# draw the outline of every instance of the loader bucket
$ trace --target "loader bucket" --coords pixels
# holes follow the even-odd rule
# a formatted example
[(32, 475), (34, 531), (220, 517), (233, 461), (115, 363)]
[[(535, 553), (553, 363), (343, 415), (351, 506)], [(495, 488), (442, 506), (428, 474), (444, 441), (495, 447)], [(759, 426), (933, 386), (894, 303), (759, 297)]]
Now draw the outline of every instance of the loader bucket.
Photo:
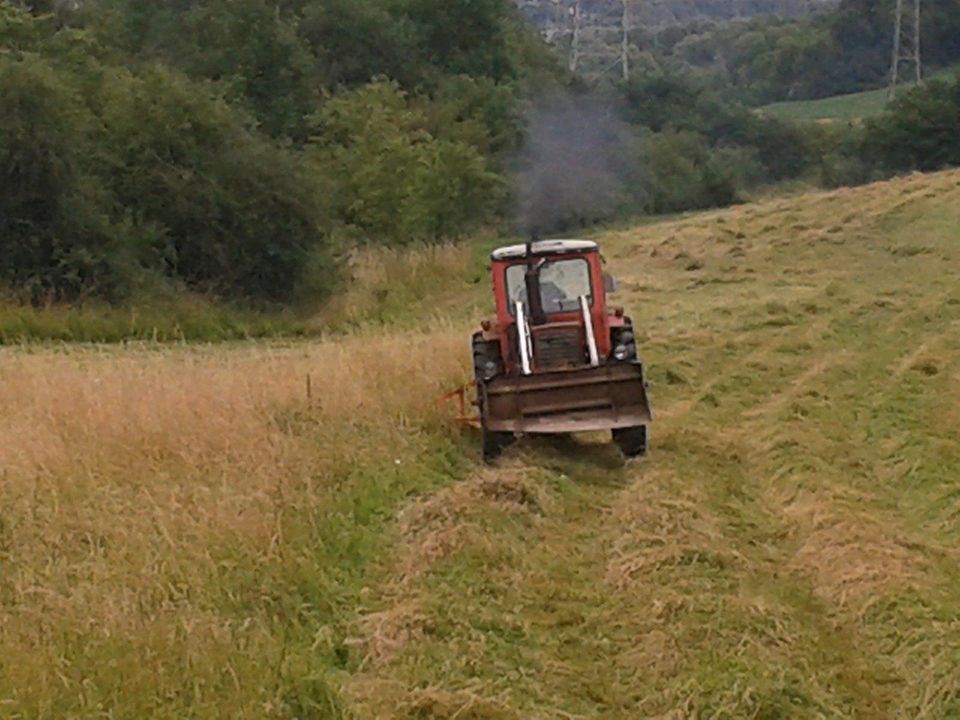
[(480, 402), (485, 428), (490, 431), (541, 434), (600, 431), (645, 425), (653, 420), (647, 396), (642, 364), (613, 364), (601, 367), (514, 377), (498, 378), (482, 385)]

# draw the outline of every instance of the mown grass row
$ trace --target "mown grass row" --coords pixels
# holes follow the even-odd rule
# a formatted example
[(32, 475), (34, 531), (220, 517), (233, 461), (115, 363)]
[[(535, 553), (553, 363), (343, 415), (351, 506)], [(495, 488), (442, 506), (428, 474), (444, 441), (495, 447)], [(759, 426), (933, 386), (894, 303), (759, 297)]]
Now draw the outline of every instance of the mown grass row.
[(343, 691), (362, 718), (673, 717), (760, 718), (953, 717), (960, 709), (957, 519), (953, 501), (960, 462), (955, 435), (960, 312), (955, 284), (960, 176), (948, 173), (837, 193), (816, 193), (609, 235), (604, 238), (611, 269), (620, 276), (650, 364), (656, 415), (651, 458), (625, 469), (603, 437), (525, 445), (500, 469), (412, 503), (397, 519), (394, 558), (382, 571), (377, 601), (356, 620), (359, 643)]

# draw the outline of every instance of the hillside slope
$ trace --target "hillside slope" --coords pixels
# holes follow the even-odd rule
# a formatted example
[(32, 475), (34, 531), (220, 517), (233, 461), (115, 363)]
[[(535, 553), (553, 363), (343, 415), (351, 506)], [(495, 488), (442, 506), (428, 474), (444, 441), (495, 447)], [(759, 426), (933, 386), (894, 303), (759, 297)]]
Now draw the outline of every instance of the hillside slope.
[[(648, 30), (684, 24), (696, 20), (711, 20), (722, 21), (747, 18), (764, 15), (774, 15), (786, 17), (806, 15), (817, 10), (836, 4), (836, 0), (655, 0), (651, 2), (639, 2), (628, 0), (632, 17), (636, 27)], [(546, 31), (555, 31), (568, 28), (570, 22), (570, 9), (574, 4), (574, 0), (514, 0), (517, 5), (537, 26)], [(588, 28), (615, 27), (622, 13), (622, 0), (580, 0), (581, 13)]]
[[(625, 466), (603, 437), (523, 442), (494, 469), (479, 466), (477, 437), (453, 427), (435, 397), (468, 378), (469, 309), (488, 297), (466, 252), (445, 249), (408, 258), (410, 284), (394, 279), (398, 258), (356, 269), (367, 290), (357, 316), (382, 318), (324, 342), (240, 344), (235, 346), (7, 348), (0, 352), (0, 713), (12, 717), (543, 719), (564, 718), (942, 718), (960, 715), (960, 515), (957, 511), (960, 413), (960, 172), (954, 171), (828, 193), (814, 193), (604, 233), (598, 237), (636, 323), (651, 376), (656, 415), (650, 458)], [(380, 310), (407, 303), (422, 309), (421, 331)], [(445, 276), (436, 302), (422, 296), (431, 273)]]
[(357, 624), (362, 662), (345, 684), (360, 717), (526, 718), (751, 717), (946, 717), (960, 712), (960, 598), (957, 401), (960, 390), (960, 172), (764, 203), (601, 236), (611, 269), (622, 276), (650, 367), (658, 416), (650, 459), (624, 468), (604, 440), (529, 444), (500, 469), (479, 471), (472, 480), (415, 501), (398, 516), (395, 551)]
[[(889, 89), (884, 88), (875, 90), (814, 100), (782, 102), (768, 105), (760, 109), (761, 113), (787, 120), (833, 122), (831, 121), (856, 122), (879, 115), (887, 108), (889, 101)], [(937, 79), (950, 80), (960, 74), (960, 65), (938, 70), (928, 75), (926, 79)]]

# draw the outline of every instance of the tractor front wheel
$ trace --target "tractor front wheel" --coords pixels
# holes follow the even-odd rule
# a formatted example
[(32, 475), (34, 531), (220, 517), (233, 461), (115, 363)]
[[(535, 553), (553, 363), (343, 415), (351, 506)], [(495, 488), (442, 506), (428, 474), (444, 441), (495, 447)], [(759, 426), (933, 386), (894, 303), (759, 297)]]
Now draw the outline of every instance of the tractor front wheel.
[(644, 456), (647, 451), (647, 427), (642, 425), (628, 428), (615, 429), (612, 431), (613, 439), (623, 454), (628, 458), (635, 458)]
[(495, 432), (482, 428), (483, 461), (488, 464), (494, 462), (503, 452), (508, 447), (516, 441), (514, 433), (504, 432)]

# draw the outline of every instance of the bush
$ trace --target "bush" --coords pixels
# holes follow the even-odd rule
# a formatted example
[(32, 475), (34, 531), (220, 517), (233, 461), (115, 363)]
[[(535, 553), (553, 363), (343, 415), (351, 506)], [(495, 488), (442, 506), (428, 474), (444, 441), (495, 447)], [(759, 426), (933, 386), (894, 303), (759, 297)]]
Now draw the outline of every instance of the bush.
[(139, 235), (128, 223), (115, 221), (108, 212), (109, 200), (100, 184), (85, 170), (85, 154), (89, 152), (93, 119), (83, 104), (51, 65), (36, 56), (24, 54), (18, 59), (0, 55), (0, 174), (5, 180), (4, 192), (0, 196), (0, 277), (4, 284), (18, 288), (35, 303), (44, 298), (73, 297), (93, 293), (114, 297), (129, 285), (134, 268), (127, 265), (120, 244)]
[(648, 210), (659, 213), (677, 212), (734, 203), (737, 198), (737, 175), (753, 173), (753, 169), (746, 168), (747, 162), (744, 156), (736, 154), (739, 167), (734, 167), (727, 162), (732, 157), (730, 153), (717, 154), (711, 151), (705, 139), (696, 133), (668, 131), (663, 133), (649, 135), (641, 141), (641, 156), (647, 169), (647, 195), (650, 199)]
[(315, 131), (310, 152), (316, 170), (331, 179), (334, 215), (344, 224), (357, 230), (366, 240), (390, 244), (402, 244), (425, 240), (433, 241), (462, 234), (491, 219), (503, 195), (502, 182), (476, 148), (464, 142), (437, 138), (426, 129), (427, 120), (395, 83), (378, 82), (330, 99), (315, 118)]
[(932, 81), (899, 96), (890, 106), (887, 112), (867, 124), (865, 147), (867, 156), (887, 170), (898, 171), (912, 170), (929, 171), (960, 164), (960, 78), (950, 83), (943, 81)]
[(764, 180), (777, 181), (798, 176), (806, 170), (816, 156), (815, 145), (801, 128), (775, 119), (760, 117), (741, 104), (724, 96), (692, 78), (677, 74), (657, 72), (652, 74), (636, 76), (624, 89), (627, 106), (627, 118), (632, 122), (657, 132), (666, 131), (694, 133), (703, 136), (712, 148), (731, 147), (750, 148), (753, 154), (753, 164), (762, 166)]
[(195, 289), (233, 297), (282, 301), (291, 298), (307, 258), (326, 248), (323, 231), (327, 216), (321, 204), (324, 192), (317, 179), (289, 153), (247, 128), (233, 109), (199, 85), (167, 71), (153, 69), (140, 78), (125, 75), (104, 86), (98, 99), (102, 104), (102, 141), (111, 151), (97, 169), (121, 206), (135, 209), (137, 219), (158, 229), (162, 241), (150, 249), (153, 262), (164, 268), (164, 273)]

